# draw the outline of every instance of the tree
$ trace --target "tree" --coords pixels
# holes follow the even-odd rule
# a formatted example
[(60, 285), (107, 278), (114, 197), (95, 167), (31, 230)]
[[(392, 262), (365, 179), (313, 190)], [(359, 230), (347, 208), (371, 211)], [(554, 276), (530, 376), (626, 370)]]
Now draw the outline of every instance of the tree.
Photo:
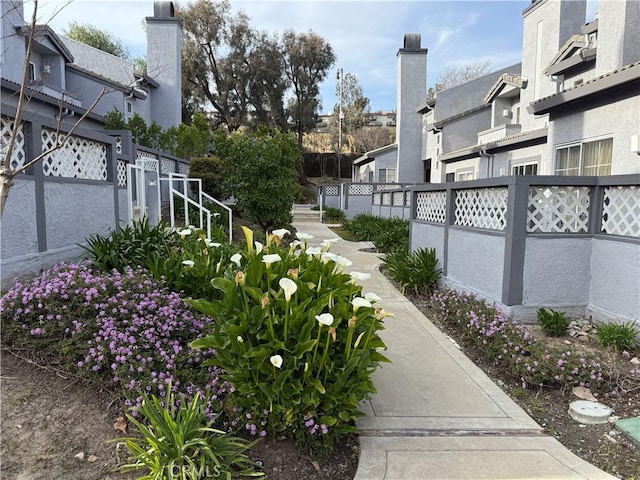
[(65, 99), (63, 95), (59, 103), (59, 111), (55, 135), (55, 143), (45, 151), (36, 155), (15, 169), (12, 164), (13, 155), (16, 142), (21, 133), (22, 118), (28, 103), (31, 99), (31, 90), (27, 87), (29, 75), (29, 62), (35, 46), (36, 38), (42, 27), (37, 24), (38, 0), (34, 0), (32, 17), (29, 23), (25, 57), (16, 111), (7, 143), (2, 150), (3, 156), (0, 168), (0, 218), (2, 218), (10, 190), (14, 183), (15, 177), (24, 172), (44, 158), (64, 147), (77, 129), (96, 106), (101, 99), (108, 91), (106, 87), (101, 89), (93, 102), (82, 114), (66, 133), (61, 131), (62, 113), (67, 106)]
[(282, 72), (282, 54), (276, 39), (254, 29), (250, 26), (248, 17), (242, 12), (232, 14), (228, 1), (199, 0), (181, 9), (180, 14), (184, 23), (183, 64), (183, 82), (185, 93), (183, 98), (191, 111), (208, 102), (216, 111), (215, 128), (224, 124), (230, 132), (251, 124), (250, 117), (256, 117), (268, 125), (285, 126), (282, 100), (287, 84)]
[(285, 74), (291, 83), (294, 97), (290, 99), (288, 107), (300, 150), (302, 146), (302, 140), (303, 134), (314, 129), (316, 124), (316, 114), (321, 105), (319, 98), (319, 85), (325, 78), (329, 70), (334, 64), (336, 57), (330, 44), (317, 34), (312, 32), (298, 34), (291, 30), (286, 30), (283, 36), (283, 43)]
[(80, 24), (73, 20), (69, 25), (68, 31), (64, 31), (66, 36), (74, 40), (101, 50), (124, 59), (130, 59), (130, 54), (128, 50), (121, 40), (112, 34), (93, 25), (87, 24)]
[(265, 230), (290, 224), (292, 220), (291, 211), (300, 190), (298, 183), (298, 169), (302, 162), (301, 154), (295, 140), (291, 135), (275, 130), (261, 128), (254, 134), (247, 134), (236, 132), (228, 135), (221, 131), (216, 132), (214, 140), (216, 154), (223, 163), (223, 177), (227, 193), (234, 196), (238, 207)]
[[(342, 93), (343, 133), (352, 134), (363, 126), (365, 117), (370, 111), (370, 102), (369, 98), (364, 96), (362, 88), (356, 75), (351, 73), (347, 73), (342, 80)], [(334, 107), (335, 118), (338, 119), (338, 115), (340, 110), (340, 105), (338, 102)], [(336, 95), (340, 97), (340, 84), (336, 85)]]
[(365, 153), (390, 144), (394, 142), (395, 133), (393, 129), (388, 127), (366, 127), (366, 126), (357, 130), (348, 136), (352, 151), (359, 153)]
[(427, 95), (428, 99), (434, 98), (437, 93), (442, 91), (467, 82), (481, 76), (489, 73), (494, 70), (493, 66), (490, 60), (484, 60), (458, 67), (449, 67), (439, 75), (435, 85), (429, 88)]

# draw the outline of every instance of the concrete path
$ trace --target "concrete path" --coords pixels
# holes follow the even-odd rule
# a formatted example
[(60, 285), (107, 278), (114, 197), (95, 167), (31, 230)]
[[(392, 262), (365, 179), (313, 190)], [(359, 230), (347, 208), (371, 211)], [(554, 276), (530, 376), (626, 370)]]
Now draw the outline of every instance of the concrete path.
[[(388, 348), (386, 354), (393, 363), (383, 365), (372, 378), (379, 392), (362, 407), (366, 414), (359, 422), (361, 454), (355, 480), (554, 479), (560, 480), (579, 479), (605, 480), (615, 478), (579, 458), (550, 436), (477, 367), (378, 271), (379, 255), (360, 251), (371, 244), (340, 241), (330, 250), (352, 260), (351, 270), (371, 273), (372, 279), (363, 282), (365, 292), (372, 291), (382, 298), (382, 306), (396, 316), (386, 319), (386, 330), (380, 333)], [(312, 244), (337, 236), (323, 224), (297, 216), (293, 226), (299, 231), (315, 235)]]

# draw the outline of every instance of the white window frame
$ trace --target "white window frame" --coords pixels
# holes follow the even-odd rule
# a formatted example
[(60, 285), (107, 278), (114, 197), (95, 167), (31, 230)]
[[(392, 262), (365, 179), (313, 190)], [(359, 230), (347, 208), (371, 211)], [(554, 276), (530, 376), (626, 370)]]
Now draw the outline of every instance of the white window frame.
[(460, 170), (456, 170), (455, 173), (455, 181), (463, 181), (474, 180), (475, 178), (475, 173), (473, 169), (462, 169)]
[[(554, 161), (554, 175), (567, 175), (563, 173), (558, 173), (558, 151), (575, 147), (579, 147), (579, 154), (578, 171), (575, 175), (581, 176), (585, 175), (584, 170), (584, 145), (587, 144), (609, 140), (611, 140), (613, 150), (613, 136), (608, 136), (602, 137), (582, 140), (584, 141), (563, 144), (555, 146), (554, 151), (555, 156)], [(613, 151), (609, 163), (599, 164), (600, 167), (605, 166), (609, 166), (609, 173), (606, 175), (610, 175), (613, 158)]]
[[(536, 161), (528, 161), (530, 162), (515, 163), (511, 164), (510, 169), (511, 175), (537, 175), (538, 166), (538, 162)], [(526, 167), (528, 166), (535, 166), (535, 168), (536, 172), (534, 173), (527, 174), (526, 171)], [(523, 169), (523, 173), (516, 173), (515, 170), (521, 168)]]
[[(396, 181), (396, 168), (381, 168), (379, 169), (378, 170), (378, 175), (379, 183), (395, 183)], [(392, 178), (393, 179), (389, 180), (390, 176), (390, 172), (393, 172)], [(384, 178), (383, 175), (383, 171), (384, 173)]]

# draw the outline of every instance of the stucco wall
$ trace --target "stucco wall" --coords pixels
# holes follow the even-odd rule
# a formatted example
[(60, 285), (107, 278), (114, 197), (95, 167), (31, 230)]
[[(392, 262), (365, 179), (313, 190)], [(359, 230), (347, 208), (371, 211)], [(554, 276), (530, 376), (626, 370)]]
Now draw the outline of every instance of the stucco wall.
[(348, 197), (348, 201), (347, 208), (345, 213), (347, 218), (351, 219), (355, 216), (359, 214), (364, 213), (371, 214), (372, 210), (372, 195), (368, 195), (356, 196), (352, 195)]
[(500, 301), (502, 297), (502, 290), (504, 263), (505, 238), (501, 235), (493, 235), (450, 226), (449, 233), (449, 238), (447, 272), (447, 279), (458, 285), (464, 285), (466, 289), (480, 294), (495, 301)]
[(121, 188), (118, 190), (119, 206), (119, 218), (120, 226), (124, 226), (128, 220), (128, 200), (127, 189)]
[(105, 234), (114, 228), (114, 220), (115, 216), (112, 185), (46, 182), (44, 186), (44, 195), (47, 212), (47, 223), (46, 228), (48, 249), (54, 249), (85, 242), (85, 238), (93, 234)]
[[(613, 137), (613, 146), (611, 175), (622, 174), (640, 173), (640, 157), (635, 153), (631, 152), (631, 136), (639, 133), (638, 122), (631, 119), (640, 119), (640, 102), (637, 96), (629, 98), (621, 99), (616, 102), (598, 106), (591, 101), (587, 110), (569, 115), (553, 115), (549, 128), (548, 143), (551, 157), (550, 168), (554, 170), (555, 160), (555, 146), (572, 142), (585, 141)], [(551, 170), (544, 173), (553, 173)]]
[(339, 208), (341, 207), (340, 202), (340, 197), (341, 196), (338, 195), (334, 196), (324, 196), (323, 201), (323, 207), (326, 208)]
[(523, 305), (548, 307), (552, 308), (582, 306), (586, 305), (589, 299), (589, 285), (591, 274), (590, 264), (591, 254), (591, 238), (529, 236), (527, 236), (523, 275)]
[(0, 224), (1, 256), (3, 261), (9, 258), (37, 252), (38, 248), (35, 200), (35, 189), (33, 179), (17, 179), (8, 196), (4, 214)]
[(421, 248), (435, 248), (437, 257), (439, 261), (438, 267), (443, 267), (445, 254), (444, 245), (444, 234), (445, 228), (442, 226), (419, 222), (411, 222), (410, 233), (410, 250), (414, 251)]
[(617, 241), (599, 237), (594, 237), (592, 241), (591, 258), (591, 273), (590, 296), (588, 308), (596, 312), (598, 317), (604, 317), (608, 319), (628, 321), (633, 320), (640, 322), (640, 245), (636, 243)]
[(471, 146), (477, 144), (477, 135), (479, 131), (485, 130), (491, 127), (491, 109), (488, 107), (481, 110), (449, 122), (443, 125), (442, 146), (442, 153), (448, 153), (462, 148)]

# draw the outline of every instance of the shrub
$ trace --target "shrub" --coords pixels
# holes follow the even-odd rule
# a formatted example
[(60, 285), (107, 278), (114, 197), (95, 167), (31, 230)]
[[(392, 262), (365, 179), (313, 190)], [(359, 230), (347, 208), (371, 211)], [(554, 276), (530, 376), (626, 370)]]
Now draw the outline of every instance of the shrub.
[(191, 344), (196, 348), (215, 349), (216, 355), (205, 363), (221, 367), (225, 372), (225, 377), (235, 389), (226, 408), (240, 407), (254, 423), (253, 430), (266, 422), (268, 431), (276, 435), (285, 435), (317, 447), (330, 445), (337, 434), (355, 431), (354, 422), (360, 414), (360, 402), (376, 391), (370, 378), (378, 363), (387, 359), (376, 350), (386, 347), (377, 333), (383, 326), (384, 311), (372, 307), (375, 296), (368, 296), (371, 302), (361, 297), (362, 288), (354, 283), (359, 274), (346, 275), (341, 270), (351, 262), (327, 251), (331, 242), (325, 242), (325, 251), (315, 247), (303, 250), (304, 244), (293, 244), (289, 249), (280, 246), (285, 231), (279, 231), (262, 250), (255, 249), (251, 231), (246, 230), (248, 248), (236, 259), (237, 267), (223, 278), (213, 279), (214, 286), (224, 292), (224, 299), (212, 301), (199, 300), (189, 302), (198, 310), (217, 319), (214, 333)]
[(145, 468), (151, 473), (143, 478), (161, 478), (167, 480), (198, 480), (204, 478), (233, 478), (250, 476), (255, 477), (264, 475), (255, 470), (255, 463), (250, 460), (244, 452), (254, 444), (211, 427), (207, 412), (208, 400), (203, 401), (198, 392), (192, 400), (183, 398), (179, 405), (170, 389), (168, 395), (162, 400), (155, 396), (142, 395), (141, 406), (131, 408), (140, 420), (127, 413), (128, 420), (139, 430), (140, 436), (114, 439), (124, 444), (133, 456), (134, 462), (121, 467), (122, 472), (135, 471)]
[(570, 324), (570, 319), (566, 316), (565, 312), (559, 312), (552, 309), (547, 310), (541, 307), (537, 312), (537, 320), (543, 331), (547, 336), (556, 337), (564, 336), (565, 335)]
[(328, 221), (342, 223), (346, 218), (345, 212), (339, 209), (331, 207), (327, 207), (323, 213), (323, 220)]
[(600, 344), (611, 347), (615, 350), (633, 350), (637, 345), (637, 338), (638, 332), (633, 321), (622, 324), (611, 322), (599, 325), (596, 330), (596, 336)]
[(403, 294), (408, 288), (416, 293), (421, 291), (430, 292), (437, 286), (437, 283), (443, 275), (443, 270), (437, 267), (438, 262), (435, 249), (419, 249), (410, 254), (403, 250), (399, 250), (388, 254), (382, 259), (391, 276), (396, 280), (401, 283), (401, 290)]
[(223, 168), (222, 162), (217, 157), (197, 157), (191, 159), (189, 171), (189, 177), (194, 178), (201, 178), (203, 191), (212, 197), (218, 199), (222, 199), (228, 196), (223, 188), (221, 175)]
[(343, 223), (344, 228), (355, 235), (357, 241), (372, 241), (378, 250), (385, 253), (397, 250), (403, 250), (408, 251), (409, 237), (409, 222), (403, 219), (378, 217), (368, 214), (359, 214), (352, 219)]
[(261, 129), (255, 134), (234, 133), (229, 136), (220, 131), (215, 135), (215, 150), (224, 163), (223, 176), (228, 193), (234, 196), (238, 205), (249, 218), (259, 224), (265, 231), (277, 226), (290, 224), (292, 220), (291, 211), (300, 189), (298, 182), (301, 156), (297, 143), (291, 135), (280, 132)]
[[(127, 405), (140, 405), (143, 393), (165, 395), (169, 384), (190, 394), (206, 390), (218, 397), (223, 397), (228, 387), (219, 377), (219, 371), (216, 367), (199, 368), (204, 354), (190, 348), (189, 341), (213, 331), (212, 319), (193, 313), (178, 295), (163, 288), (145, 272), (128, 269), (123, 273), (115, 271), (109, 273), (97, 272), (85, 266), (59, 264), (32, 282), (17, 283), (0, 300), (3, 316), (1, 330), (3, 343), (34, 347), (57, 355), (67, 363), (67, 368), (90, 380), (99, 380), (122, 391)], [(219, 411), (219, 407), (211, 405), (211, 414)]]

